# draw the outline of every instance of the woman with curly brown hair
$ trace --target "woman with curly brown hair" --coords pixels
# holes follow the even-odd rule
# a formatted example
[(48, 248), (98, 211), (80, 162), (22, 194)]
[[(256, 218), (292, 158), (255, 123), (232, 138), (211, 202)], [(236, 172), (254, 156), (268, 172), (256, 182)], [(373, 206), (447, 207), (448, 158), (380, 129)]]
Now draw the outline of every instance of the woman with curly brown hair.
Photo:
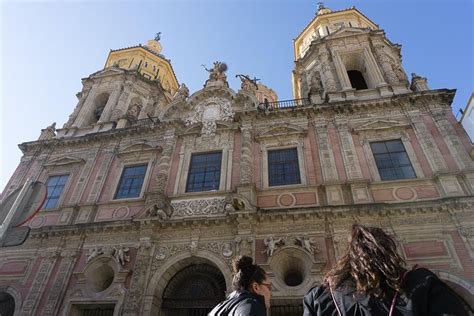
[(380, 228), (370, 227), (355, 224), (352, 228), (347, 251), (337, 263), (335, 267), (326, 274), (323, 284), (310, 290), (303, 300), (304, 316), (343, 315), (441, 315), (468, 315), (463, 306), (465, 305), (459, 297), (432, 272), (423, 268), (406, 270), (403, 258), (397, 253), (396, 242)]

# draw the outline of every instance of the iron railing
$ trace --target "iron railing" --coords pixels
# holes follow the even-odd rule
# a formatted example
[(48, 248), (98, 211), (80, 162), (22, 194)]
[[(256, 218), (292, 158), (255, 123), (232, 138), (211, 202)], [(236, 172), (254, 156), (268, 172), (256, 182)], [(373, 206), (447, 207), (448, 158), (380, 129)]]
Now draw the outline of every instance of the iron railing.
[(271, 111), (281, 109), (291, 109), (300, 107), (309, 106), (311, 105), (311, 102), (309, 98), (300, 98), (302, 99), (297, 99), (285, 100), (273, 102), (263, 102), (258, 105), (258, 110), (263, 112), (264, 111)]

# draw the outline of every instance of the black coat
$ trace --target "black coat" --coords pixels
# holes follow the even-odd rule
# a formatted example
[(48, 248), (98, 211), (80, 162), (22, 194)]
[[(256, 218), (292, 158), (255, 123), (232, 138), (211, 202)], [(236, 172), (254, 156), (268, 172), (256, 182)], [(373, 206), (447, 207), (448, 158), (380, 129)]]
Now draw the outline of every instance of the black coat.
[(247, 291), (235, 291), (230, 294), (226, 300), (218, 304), (207, 316), (265, 316), (267, 315), (263, 296), (258, 295), (251, 293)]
[[(452, 315), (461, 316), (468, 315), (464, 308), (465, 304), (456, 294), (433, 273), (426, 269), (421, 268), (416, 270), (408, 272), (402, 285), (402, 289), (404, 293), (398, 296), (392, 316), (409, 315)], [(388, 315), (394, 294), (393, 292), (385, 298), (376, 298), (365, 296), (355, 294), (355, 290), (352, 282), (346, 282), (343, 286), (333, 291), (335, 299), (343, 316), (346, 315), (356, 316), (375, 315)], [(303, 300), (304, 312), (304, 316), (321, 316), (332, 315), (337, 316), (338, 312), (335, 306), (330, 291), (326, 288), (322, 286), (311, 289), (306, 295)]]

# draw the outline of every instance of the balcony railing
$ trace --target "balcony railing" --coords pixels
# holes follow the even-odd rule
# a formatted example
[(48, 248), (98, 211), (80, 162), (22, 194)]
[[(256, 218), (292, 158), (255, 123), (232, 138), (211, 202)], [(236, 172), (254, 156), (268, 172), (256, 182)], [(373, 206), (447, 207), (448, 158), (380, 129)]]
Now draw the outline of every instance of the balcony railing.
[(263, 102), (258, 105), (258, 110), (262, 112), (283, 109), (291, 109), (301, 107), (308, 106), (312, 105), (310, 99), (306, 98), (301, 98), (303, 99), (281, 100), (283, 101), (269, 102)]

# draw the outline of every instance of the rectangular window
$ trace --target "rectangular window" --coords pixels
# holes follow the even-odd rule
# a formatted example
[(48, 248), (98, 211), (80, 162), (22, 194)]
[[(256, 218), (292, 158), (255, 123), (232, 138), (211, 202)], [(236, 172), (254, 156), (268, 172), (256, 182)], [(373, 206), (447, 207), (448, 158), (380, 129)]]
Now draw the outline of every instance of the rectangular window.
[(391, 180), (417, 178), (405, 149), (401, 140), (389, 140), (391, 141), (372, 142), (370, 144), (376, 163), (380, 176), (381, 180)]
[(123, 170), (115, 196), (115, 199), (132, 198), (139, 197), (141, 192), (142, 187), (147, 168), (146, 164), (142, 165), (130, 166), (124, 168)]
[(211, 153), (192, 154), (191, 159), (186, 187), (186, 192), (197, 192), (218, 190), (220, 185), (220, 180), (222, 153), (220, 152)]
[(57, 176), (50, 176), (47, 181), (47, 195), (46, 200), (43, 206), (44, 209), (51, 209), (57, 207), (59, 199), (63, 191), (69, 175), (61, 175)]
[(294, 184), (299, 184), (301, 183), (297, 148), (291, 148), (287, 149), (274, 150), (268, 151), (268, 166), (269, 186), (274, 186)]

